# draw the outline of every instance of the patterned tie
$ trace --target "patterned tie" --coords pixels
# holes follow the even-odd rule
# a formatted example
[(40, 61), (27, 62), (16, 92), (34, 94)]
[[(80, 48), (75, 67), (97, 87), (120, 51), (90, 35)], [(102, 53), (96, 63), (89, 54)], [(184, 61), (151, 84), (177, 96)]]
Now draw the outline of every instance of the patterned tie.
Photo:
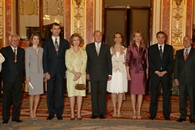
[(100, 44), (98, 43), (96, 47), (96, 51), (98, 56), (99, 56), (100, 48)]
[(56, 37), (55, 39), (55, 49), (58, 55), (58, 42)]
[(160, 56), (162, 60), (163, 55), (162, 48), (162, 46), (160, 46), (160, 51), (159, 49), (160, 52)]
[(186, 61), (188, 57), (189, 53), (188, 55), (188, 49), (186, 49), (184, 56), (184, 60)]
[(14, 60), (15, 64), (17, 61), (17, 57), (16, 48), (14, 48)]

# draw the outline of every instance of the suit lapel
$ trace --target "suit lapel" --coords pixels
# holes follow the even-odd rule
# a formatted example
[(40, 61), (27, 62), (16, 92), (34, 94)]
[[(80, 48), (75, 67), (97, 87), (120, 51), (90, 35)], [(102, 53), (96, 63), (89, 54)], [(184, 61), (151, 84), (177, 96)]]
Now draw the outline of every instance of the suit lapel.
[(62, 46), (61, 42), (62, 42), (60, 37), (59, 43), (58, 52), (58, 56), (60, 54), (61, 50), (61, 46)]
[[(14, 62), (14, 53), (10, 45), (9, 48), (9, 52)], [(17, 55), (17, 57), (18, 57), (18, 56)]]
[[(158, 43), (157, 42), (155, 49), (156, 47), (156, 53), (153, 54), (158, 54), (158, 59), (162, 60), (161, 59), (160, 52), (158, 47)], [(164, 54), (163, 53), (163, 55), (164, 55)]]
[[(96, 49), (96, 47), (95, 42), (91, 44), (93, 44), (93, 50), (91, 51), (95, 52), (95, 55), (98, 56)], [(101, 52), (101, 47), (100, 50)], [(100, 51), (99, 54), (100, 56)], [(101, 46), (102, 46), (102, 45), (101, 44)]]
[[(189, 58), (190, 60), (190, 58), (193, 53), (193, 49), (192, 47), (189, 53), (188, 58), (186, 60), (187, 62)], [(183, 53), (183, 60), (184, 58), (184, 50), (182, 51)]]
[[(52, 38), (50, 38), (50, 44), (56, 54), (57, 55), (54, 44)], [(59, 48), (58, 50), (58, 55), (59, 53)]]

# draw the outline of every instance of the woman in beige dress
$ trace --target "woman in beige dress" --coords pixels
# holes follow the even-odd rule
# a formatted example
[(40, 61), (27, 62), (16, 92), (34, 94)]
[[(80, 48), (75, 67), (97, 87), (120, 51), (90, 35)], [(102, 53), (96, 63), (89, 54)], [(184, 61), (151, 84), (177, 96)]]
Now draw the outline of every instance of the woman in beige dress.
[[(26, 78), (26, 82), (29, 87), (29, 92), (30, 98), (29, 96), (30, 108), (30, 119), (32, 120), (36, 120), (36, 113), (40, 98), (40, 94), (43, 94), (43, 73), (42, 62), (43, 48), (39, 47), (40, 43), (40, 38), (39, 34), (35, 34), (37, 33), (33, 34), (32, 34), (30, 39), (29, 46), (25, 51), (25, 66)], [(33, 85), (31, 86), (29, 84), (29, 83)], [(33, 86), (33, 89), (32, 87)]]
[(74, 120), (75, 118), (74, 112), (75, 102), (75, 96), (77, 99), (77, 119), (79, 120), (83, 119), (81, 117), (81, 111), (83, 96), (86, 96), (86, 91), (84, 90), (77, 90), (76, 91), (75, 86), (77, 83), (82, 84), (82, 83), (86, 84), (86, 66), (87, 58), (86, 51), (81, 49), (79, 46), (82, 42), (82, 38), (79, 34), (75, 33), (70, 38), (70, 42), (72, 46), (72, 48), (68, 49), (66, 52), (65, 60), (66, 62), (67, 72), (66, 70), (67, 82), (67, 86), (68, 96), (70, 100), (71, 116), (71, 118), (69, 119)]

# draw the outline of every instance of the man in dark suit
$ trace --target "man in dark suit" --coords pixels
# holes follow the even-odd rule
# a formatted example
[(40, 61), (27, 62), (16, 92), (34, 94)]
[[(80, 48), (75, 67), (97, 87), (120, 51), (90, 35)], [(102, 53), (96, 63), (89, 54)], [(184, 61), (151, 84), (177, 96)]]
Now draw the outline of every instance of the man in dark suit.
[(62, 120), (63, 111), (64, 103), (64, 90), (65, 80), (64, 82), (66, 68), (65, 65), (65, 53), (67, 48), (68, 50), (68, 41), (59, 37), (60, 31), (61, 31), (60, 26), (58, 23), (53, 23), (52, 26), (51, 30), (52, 34), (52, 37), (45, 41), (44, 44), (43, 62), (43, 66), (46, 80), (47, 80), (47, 103), (49, 114), (49, 115), (47, 118), (47, 120), (51, 120), (54, 116), (56, 113), (58, 121), (59, 120)]
[[(91, 118), (94, 119), (98, 117), (99, 117), (102, 119), (104, 119), (106, 114), (106, 95), (107, 81), (110, 80), (111, 80), (112, 70), (111, 56), (110, 51), (110, 47), (106, 44), (102, 43), (102, 32), (98, 31), (95, 31), (94, 34), (94, 38), (95, 42), (87, 45), (86, 48), (88, 58), (87, 63), (87, 79), (90, 80), (91, 84), (91, 92), (92, 110), (92, 114)], [(98, 100), (98, 90), (100, 93), (100, 100)]]
[(176, 56), (174, 72), (174, 79), (175, 85), (179, 86), (179, 99), (180, 117), (177, 121), (180, 122), (182, 122), (186, 120), (187, 114), (187, 108), (186, 110), (187, 105), (186, 103), (187, 95), (189, 95), (190, 113), (190, 123), (195, 123), (195, 76), (194, 71), (195, 73), (195, 66), (194, 68), (195, 62), (195, 49), (191, 47), (192, 41), (190, 37), (189, 36), (185, 36), (183, 39), (183, 41), (184, 49), (179, 50), (176, 52)]
[(3, 107), (2, 114), (3, 124), (7, 124), (10, 118), (10, 111), (11, 101), (12, 103), (11, 98), (13, 98), (12, 118), (12, 121), (15, 122), (21, 122), (23, 121), (19, 119), (20, 115), (21, 97), (22, 92), (23, 72), (23, 68), (25, 52), (23, 48), (18, 47), (19, 40), (20, 38), (18, 35), (14, 34), (12, 35), (10, 35), (9, 38), (10, 46), (8, 46), (2, 49), (1, 52), (5, 59), (4, 63), (2, 65), (3, 85)]
[(156, 36), (158, 43), (149, 47), (149, 59), (150, 73), (151, 71), (150, 78), (151, 79), (150, 94), (150, 118), (148, 118), (152, 120), (156, 117), (157, 111), (157, 107), (159, 85), (161, 82), (162, 88), (163, 95), (162, 93), (163, 99), (163, 115), (165, 119), (166, 120), (170, 120), (170, 77), (172, 72), (173, 62), (173, 47), (169, 45), (164, 43), (166, 38), (166, 34), (163, 32), (161, 31), (157, 33)]

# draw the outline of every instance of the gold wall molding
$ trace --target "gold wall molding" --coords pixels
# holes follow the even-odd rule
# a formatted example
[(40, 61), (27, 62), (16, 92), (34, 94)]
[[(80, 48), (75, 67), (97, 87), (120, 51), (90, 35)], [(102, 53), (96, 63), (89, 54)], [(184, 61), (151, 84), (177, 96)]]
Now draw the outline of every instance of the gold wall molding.
[(38, 15), (39, 13), (39, 5), (38, 0), (20, 0), (20, 15)]
[(75, 33), (79, 33), (83, 38), (84, 39), (86, 39), (86, 1), (84, 0), (72, 0), (71, 9), (71, 34)]
[(162, 17), (162, 2), (164, 1), (160, 0), (154, 0), (153, 3), (153, 9), (152, 7), (153, 11), (152, 9), (153, 14), (152, 31), (152, 36), (150, 41), (150, 45), (157, 43), (156, 37), (156, 33), (161, 30), (162, 26), (162, 21), (161, 23)]
[(102, 8), (103, 2), (103, 0), (95, 0), (94, 4), (95, 2), (94, 11), (94, 24), (95, 22), (94, 27), (94, 31), (97, 30), (103, 31), (102, 30), (102, 25), (103, 27), (102, 22), (102, 17), (103, 13), (102, 15), (102, 10), (103, 6)]
[(0, 48), (4, 47), (5, 43), (4, 42), (4, 7), (3, 0), (0, 0)]
[(187, 4), (186, 0), (171, 0), (171, 5), (170, 7), (171, 11), (170, 16), (171, 14), (170, 19), (171, 17), (170, 22), (170, 33), (171, 45), (172, 45), (177, 48), (182, 48), (183, 46), (183, 38), (186, 34), (186, 10)]
[(65, 0), (44, 0), (44, 6), (45, 4), (44, 9), (44, 14), (49, 15), (54, 15), (52, 16), (61, 15), (62, 17), (64, 10), (64, 6), (63, 1)]

